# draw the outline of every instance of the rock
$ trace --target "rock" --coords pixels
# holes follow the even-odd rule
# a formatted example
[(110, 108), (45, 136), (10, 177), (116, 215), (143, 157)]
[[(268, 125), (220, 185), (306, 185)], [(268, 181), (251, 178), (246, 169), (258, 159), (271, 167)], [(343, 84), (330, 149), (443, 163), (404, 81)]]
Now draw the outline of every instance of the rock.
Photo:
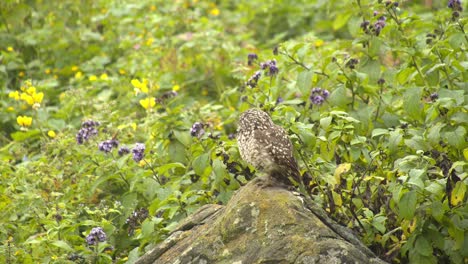
[(386, 263), (378, 258), (366, 247), (346, 228), (335, 223), (326, 216), (325, 212), (302, 197), (284, 188), (271, 186), (266, 178), (259, 177), (253, 180), (243, 187), (234, 195), (226, 206), (214, 205), (206, 205), (180, 223), (168, 238), (137, 260), (138, 264), (159, 263), (157, 264), (222, 263), (236, 264), (267, 263), (275, 264), (284, 263), (318, 263), (322, 264), (333, 263)]

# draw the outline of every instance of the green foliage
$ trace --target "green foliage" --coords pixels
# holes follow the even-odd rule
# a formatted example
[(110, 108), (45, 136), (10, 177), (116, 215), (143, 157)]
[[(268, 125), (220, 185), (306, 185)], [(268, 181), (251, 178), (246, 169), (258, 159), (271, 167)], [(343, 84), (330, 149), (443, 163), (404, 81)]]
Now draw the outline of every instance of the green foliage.
[[(445, 5), (424, 7), (417, 3), (380, 1), (222, 1), (218, 4), (206, 1), (62, 1), (58, 2), (9, 0), (0, 4), (0, 87), (0, 128), (1, 215), (0, 230), (2, 263), (120, 263), (131, 262), (165, 237), (181, 219), (206, 203), (226, 203), (234, 191), (251, 179), (253, 172), (240, 158), (233, 135), (239, 113), (251, 107), (260, 107), (270, 112), (274, 121), (289, 130), (304, 177), (311, 176), (312, 198), (337, 221), (355, 230), (379, 256), (393, 263), (464, 263), (468, 258), (467, 191), (468, 129), (468, 43), (465, 14)], [(108, 237), (94, 244), (86, 244), (93, 227), (101, 227)], [(142, 153), (132, 153), (137, 143), (146, 145)], [(123, 145), (131, 151), (127, 154), (117, 153)], [(100, 121), (100, 125), (85, 125), (86, 120)]]

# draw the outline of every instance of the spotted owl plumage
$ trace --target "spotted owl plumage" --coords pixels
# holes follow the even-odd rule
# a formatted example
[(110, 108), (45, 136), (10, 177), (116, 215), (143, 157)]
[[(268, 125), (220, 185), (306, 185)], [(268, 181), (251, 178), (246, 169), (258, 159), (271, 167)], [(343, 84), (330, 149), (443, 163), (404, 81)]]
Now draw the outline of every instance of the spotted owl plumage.
[(251, 109), (242, 113), (238, 122), (237, 140), (241, 157), (257, 169), (264, 172), (269, 176), (282, 183), (290, 185), (294, 183), (289, 179), (291, 178), (298, 183), (300, 183), (300, 174), (297, 163), (293, 156), (293, 146), (285, 130), (281, 127), (275, 124), (267, 113), (258, 109)]

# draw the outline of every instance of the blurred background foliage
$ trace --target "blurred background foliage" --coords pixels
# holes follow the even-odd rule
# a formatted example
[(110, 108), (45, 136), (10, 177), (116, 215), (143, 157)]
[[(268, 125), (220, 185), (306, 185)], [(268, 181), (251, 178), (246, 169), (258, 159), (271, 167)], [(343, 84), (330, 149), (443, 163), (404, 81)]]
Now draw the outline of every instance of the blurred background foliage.
[(337, 221), (353, 229), (376, 254), (391, 263), (466, 263), (468, 256), (467, 160), (468, 80), (466, 1), (324, 1), (320, 0), (224, 1), (179, 0), (175, 1), (5, 0), (0, 3), (0, 162), (1, 182), (0, 259), (2, 263), (130, 263), (165, 237), (178, 222), (203, 204), (227, 202), (234, 191), (254, 176), (253, 169), (241, 161), (234, 138), (238, 114), (253, 106), (270, 112), (275, 122), (287, 128), (292, 138), (303, 173), (311, 177), (312, 197)]

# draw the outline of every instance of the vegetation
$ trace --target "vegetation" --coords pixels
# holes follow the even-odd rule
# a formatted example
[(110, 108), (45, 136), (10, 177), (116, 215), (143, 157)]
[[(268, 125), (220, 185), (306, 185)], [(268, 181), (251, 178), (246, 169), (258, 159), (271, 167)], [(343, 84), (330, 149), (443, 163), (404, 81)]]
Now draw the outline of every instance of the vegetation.
[(468, 256), (467, 162), (468, 158), (468, 49), (466, 1), (451, 0), (429, 6), (415, 1), (384, 1), (364, 0), (342, 1), (246, 1), (149, 0), (135, 1), (45, 1), (5, 0), (0, 5), (0, 123), (0, 210), (0, 263), (130, 263), (165, 237), (178, 222), (203, 204), (227, 202), (234, 191), (254, 176), (253, 170), (240, 160), (234, 136), (238, 114), (251, 107), (260, 107), (270, 112), (274, 121), (289, 130), (303, 174), (311, 177), (312, 197), (337, 221), (355, 230), (376, 254), (392, 263), (466, 263)]

